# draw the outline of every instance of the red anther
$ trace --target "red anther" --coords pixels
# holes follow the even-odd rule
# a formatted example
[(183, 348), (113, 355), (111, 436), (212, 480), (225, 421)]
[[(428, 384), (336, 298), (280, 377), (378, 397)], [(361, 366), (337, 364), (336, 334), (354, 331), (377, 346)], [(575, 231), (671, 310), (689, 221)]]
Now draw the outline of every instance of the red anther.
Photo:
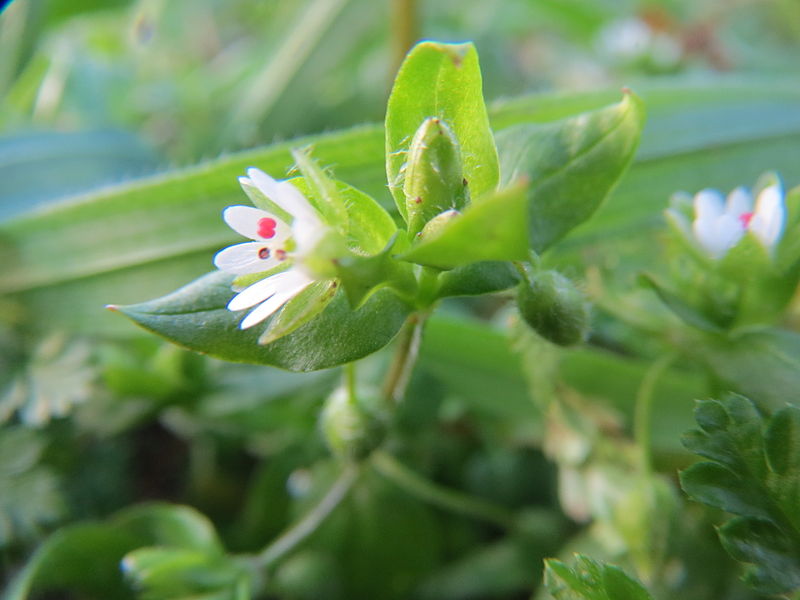
[(260, 237), (265, 239), (269, 239), (275, 236), (276, 231), (275, 230), (277, 224), (276, 220), (268, 217), (265, 217), (258, 220), (258, 228), (257, 233)]
[(268, 247), (263, 247), (258, 251), (258, 255), (260, 259), (268, 259), (270, 256), (270, 251)]
[(281, 249), (278, 249), (275, 254), (278, 261), (283, 261), (287, 258), (287, 254), (285, 250)]
[(746, 228), (748, 227), (750, 222), (754, 215), (753, 211), (748, 213), (743, 213), (739, 215), (739, 219), (743, 227)]

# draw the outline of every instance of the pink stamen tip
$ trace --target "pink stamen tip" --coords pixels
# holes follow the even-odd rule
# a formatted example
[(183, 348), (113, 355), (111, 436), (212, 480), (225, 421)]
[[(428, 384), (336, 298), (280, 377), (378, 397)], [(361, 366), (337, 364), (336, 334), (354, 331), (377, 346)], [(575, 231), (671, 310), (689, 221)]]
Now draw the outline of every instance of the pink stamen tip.
[(266, 239), (270, 239), (275, 236), (277, 223), (276, 220), (268, 217), (265, 217), (258, 220), (258, 228), (257, 232), (260, 237)]
[(739, 214), (739, 219), (743, 227), (747, 228), (748, 227), (750, 222), (754, 215), (753, 211), (748, 213), (744, 213), (740, 215)]

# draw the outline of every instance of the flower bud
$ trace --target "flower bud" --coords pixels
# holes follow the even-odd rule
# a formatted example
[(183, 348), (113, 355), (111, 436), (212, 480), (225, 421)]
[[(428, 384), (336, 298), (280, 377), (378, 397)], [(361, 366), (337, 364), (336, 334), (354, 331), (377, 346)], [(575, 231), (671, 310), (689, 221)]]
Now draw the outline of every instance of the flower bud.
[(439, 118), (431, 117), (424, 120), (413, 137), (408, 152), (408, 159), (405, 167), (404, 186), (409, 234), (415, 235), (435, 216), (452, 209), (461, 210), (467, 204), (468, 192), (467, 182), (463, 175), (459, 143), (450, 128)]
[(385, 427), (376, 414), (370, 411), (358, 400), (350, 397), (348, 390), (343, 387), (336, 389), (326, 402), (321, 415), (321, 428), (325, 439), (328, 446), (333, 453), (343, 459), (357, 461), (366, 458), (384, 439)]
[(556, 271), (545, 271), (536, 274), (519, 285), (517, 297), (518, 308), (522, 317), (539, 335), (556, 344), (566, 346), (577, 344), (585, 339), (589, 328), (589, 315), (588, 306), (584, 296), (571, 281)]

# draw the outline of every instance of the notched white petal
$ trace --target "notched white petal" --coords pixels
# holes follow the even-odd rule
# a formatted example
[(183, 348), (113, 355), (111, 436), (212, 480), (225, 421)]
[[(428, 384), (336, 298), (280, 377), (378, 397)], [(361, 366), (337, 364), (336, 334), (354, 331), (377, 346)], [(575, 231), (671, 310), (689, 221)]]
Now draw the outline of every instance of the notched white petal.
[(299, 285), (308, 281), (308, 277), (302, 273), (291, 268), (290, 270), (279, 273), (257, 282), (247, 287), (230, 301), (227, 308), (232, 311), (242, 310), (254, 306), (276, 294), (284, 293), (293, 289)]
[(777, 183), (762, 190), (758, 197), (754, 216), (750, 222), (749, 228), (765, 246), (770, 247), (774, 246), (782, 235), (785, 222), (785, 206), (782, 188)]
[(739, 186), (729, 193), (726, 204), (725, 212), (737, 218), (745, 214), (753, 211), (753, 200), (749, 191), (742, 186)]
[[(235, 205), (227, 207), (223, 212), (223, 219), (232, 229), (241, 235), (256, 241), (268, 241), (274, 244), (282, 244), (291, 234), (291, 228), (278, 217), (260, 209), (248, 206)], [(265, 228), (262, 221), (268, 219), (274, 226)]]
[(240, 323), (240, 329), (247, 329), (263, 321), (269, 317), (295, 296), (312, 283), (312, 280), (306, 278), (302, 283), (298, 283), (294, 286), (279, 293), (276, 293), (258, 306)]
[(275, 249), (262, 242), (246, 242), (225, 248), (216, 254), (214, 258), (214, 264), (218, 269), (238, 275), (253, 274), (269, 270), (277, 266), (280, 262), (276, 257)]
[(724, 210), (724, 199), (722, 195), (718, 190), (712, 189), (704, 189), (697, 193), (694, 198), (694, 206), (695, 214), (697, 219), (712, 219), (720, 216)]
[(319, 221), (316, 211), (305, 197), (289, 181), (277, 181), (259, 169), (250, 167), (247, 171), (248, 176), (261, 192), (281, 208), (297, 219)]

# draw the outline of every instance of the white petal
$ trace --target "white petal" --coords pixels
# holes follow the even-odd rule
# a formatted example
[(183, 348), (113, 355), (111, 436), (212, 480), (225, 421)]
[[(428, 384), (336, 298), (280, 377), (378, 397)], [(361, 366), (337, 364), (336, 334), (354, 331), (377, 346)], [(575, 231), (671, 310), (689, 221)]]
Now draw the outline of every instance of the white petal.
[[(255, 241), (268, 241), (273, 244), (282, 244), (291, 234), (291, 228), (279, 218), (265, 211), (253, 207), (236, 205), (227, 207), (223, 212), (223, 217), (226, 223), (236, 232)], [(259, 235), (259, 231), (262, 219), (272, 219), (275, 223), (273, 236), (267, 237)]]
[(694, 196), (694, 208), (696, 220), (715, 219), (723, 213), (724, 207), (724, 199), (722, 195), (719, 191), (712, 189), (703, 189)]
[(266, 278), (251, 285), (238, 294), (228, 303), (227, 308), (232, 311), (242, 310), (254, 306), (276, 294), (281, 294), (293, 289), (302, 283), (312, 281), (304, 274), (294, 269), (290, 269)]
[(698, 241), (705, 250), (714, 258), (720, 258), (741, 239), (744, 233), (743, 225), (739, 219), (728, 214), (724, 214), (716, 219), (696, 220), (693, 225), (693, 230)]
[(751, 195), (747, 189), (741, 186), (734, 189), (728, 196), (725, 209), (725, 212), (738, 219), (742, 215), (753, 211), (753, 200)]
[(319, 220), (316, 212), (307, 199), (288, 181), (277, 181), (259, 169), (250, 168), (246, 171), (250, 179), (262, 193), (295, 218), (315, 221)]
[(277, 293), (262, 303), (251, 312), (247, 316), (240, 324), (240, 329), (246, 329), (255, 325), (261, 322), (270, 316), (283, 306), (287, 302), (313, 282), (310, 278), (283, 293)]
[(776, 243), (782, 234), (785, 218), (785, 205), (781, 186), (776, 184), (765, 188), (758, 196), (755, 213), (749, 224), (749, 228), (765, 246), (770, 247)]
[(280, 262), (276, 257), (276, 251), (281, 247), (263, 242), (246, 242), (225, 248), (216, 254), (214, 258), (214, 264), (218, 269), (239, 275), (263, 272), (276, 267)]

